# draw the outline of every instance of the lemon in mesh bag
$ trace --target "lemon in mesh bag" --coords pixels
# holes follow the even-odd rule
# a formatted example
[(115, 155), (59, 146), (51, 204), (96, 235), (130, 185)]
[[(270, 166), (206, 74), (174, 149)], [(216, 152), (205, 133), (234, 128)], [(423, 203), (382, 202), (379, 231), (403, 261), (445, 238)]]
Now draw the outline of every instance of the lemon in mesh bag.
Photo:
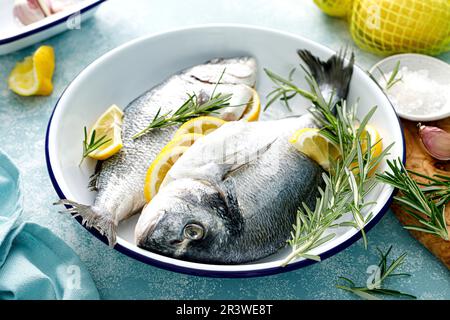
[(427, 54), (437, 54), (450, 50), (450, 0), (354, 0), (350, 20), (350, 27), (352, 36), (357, 45), (364, 49), (374, 53), (383, 54), (390, 54), (402, 52), (419, 52)]
[(345, 17), (350, 11), (352, 3), (353, 0), (314, 0), (314, 1), (319, 8), (324, 12), (329, 15), (335, 17)]

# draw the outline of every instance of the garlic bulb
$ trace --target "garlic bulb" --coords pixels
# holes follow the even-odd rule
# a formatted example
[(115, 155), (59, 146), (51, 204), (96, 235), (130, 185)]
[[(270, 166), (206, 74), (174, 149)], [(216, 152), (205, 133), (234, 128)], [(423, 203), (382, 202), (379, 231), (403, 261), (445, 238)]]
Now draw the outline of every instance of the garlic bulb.
[(71, 6), (75, 4), (75, 1), (71, 0), (52, 0), (51, 3), (50, 9), (52, 14), (60, 12)]
[(437, 127), (434, 127), (421, 125), (419, 129), (419, 134), (424, 146), (429, 154), (433, 157), (439, 160), (450, 160), (450, 133), (447, 132)]
[(62, 11), (76, 3), (72, 0), (15, 0), (13, 12), (14, 16), (19, 19), (20, 22), (25, 25), (28, 25), (43, 19), (46, 17), (58, 12)]
[(15, 0), (13, 11), (14, 16), (19, 19), (22, 24), (27, 25), (38, 21), (45, 18), (46, 16), (40, 5), (38, 0)]

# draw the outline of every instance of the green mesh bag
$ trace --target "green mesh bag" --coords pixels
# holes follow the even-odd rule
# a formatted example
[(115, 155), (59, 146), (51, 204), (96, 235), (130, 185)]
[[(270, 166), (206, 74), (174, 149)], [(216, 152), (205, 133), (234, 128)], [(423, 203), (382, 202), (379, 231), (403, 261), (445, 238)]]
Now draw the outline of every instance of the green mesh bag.
[(358, 46), (371, 52), (384, 55), (405, 52), (417, 52), (434, 55), (450, 50), (450, 0), (354, 0), (350, 16), (350, 28), (352, 36)]

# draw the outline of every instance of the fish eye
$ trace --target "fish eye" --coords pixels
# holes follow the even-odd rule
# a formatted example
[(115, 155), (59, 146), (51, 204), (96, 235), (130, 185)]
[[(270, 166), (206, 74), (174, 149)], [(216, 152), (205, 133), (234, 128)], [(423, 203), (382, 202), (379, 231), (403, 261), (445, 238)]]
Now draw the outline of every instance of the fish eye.
[(198, 224), (192, 224), (194, 223), (190, 224), (187, 224), (184, 228), (184, 232), (183, 230), (184, 236), (184, 237), (193, 240), (199, 240), (203, 238), (204, 234), (204, 227)]

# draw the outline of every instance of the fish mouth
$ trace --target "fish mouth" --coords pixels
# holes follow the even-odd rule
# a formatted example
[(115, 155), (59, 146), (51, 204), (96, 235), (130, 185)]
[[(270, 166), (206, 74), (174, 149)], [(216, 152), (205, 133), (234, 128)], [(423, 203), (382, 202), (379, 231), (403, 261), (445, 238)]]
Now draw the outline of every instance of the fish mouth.
[(152, 238), (151, 234), (146, 236), (139, 239), (137, 243), (138, 247), (148, 250), (154, 253), (163, 255), (169, 257), (179, 259), (184, 259), (185, 254), (190, 241), (187, 239), (176, 239), (166, 242), (165, 241), (161, 242), (156, 239)]
[(149, 205), (146, 205), (143, 209), (135, 229), (135, 243), (140, 247), (146, 247), (148, 240), (153, 234), (159, 222), (165, 214), (165, 211), (158, 211), (154, 214), (144, 214)]

